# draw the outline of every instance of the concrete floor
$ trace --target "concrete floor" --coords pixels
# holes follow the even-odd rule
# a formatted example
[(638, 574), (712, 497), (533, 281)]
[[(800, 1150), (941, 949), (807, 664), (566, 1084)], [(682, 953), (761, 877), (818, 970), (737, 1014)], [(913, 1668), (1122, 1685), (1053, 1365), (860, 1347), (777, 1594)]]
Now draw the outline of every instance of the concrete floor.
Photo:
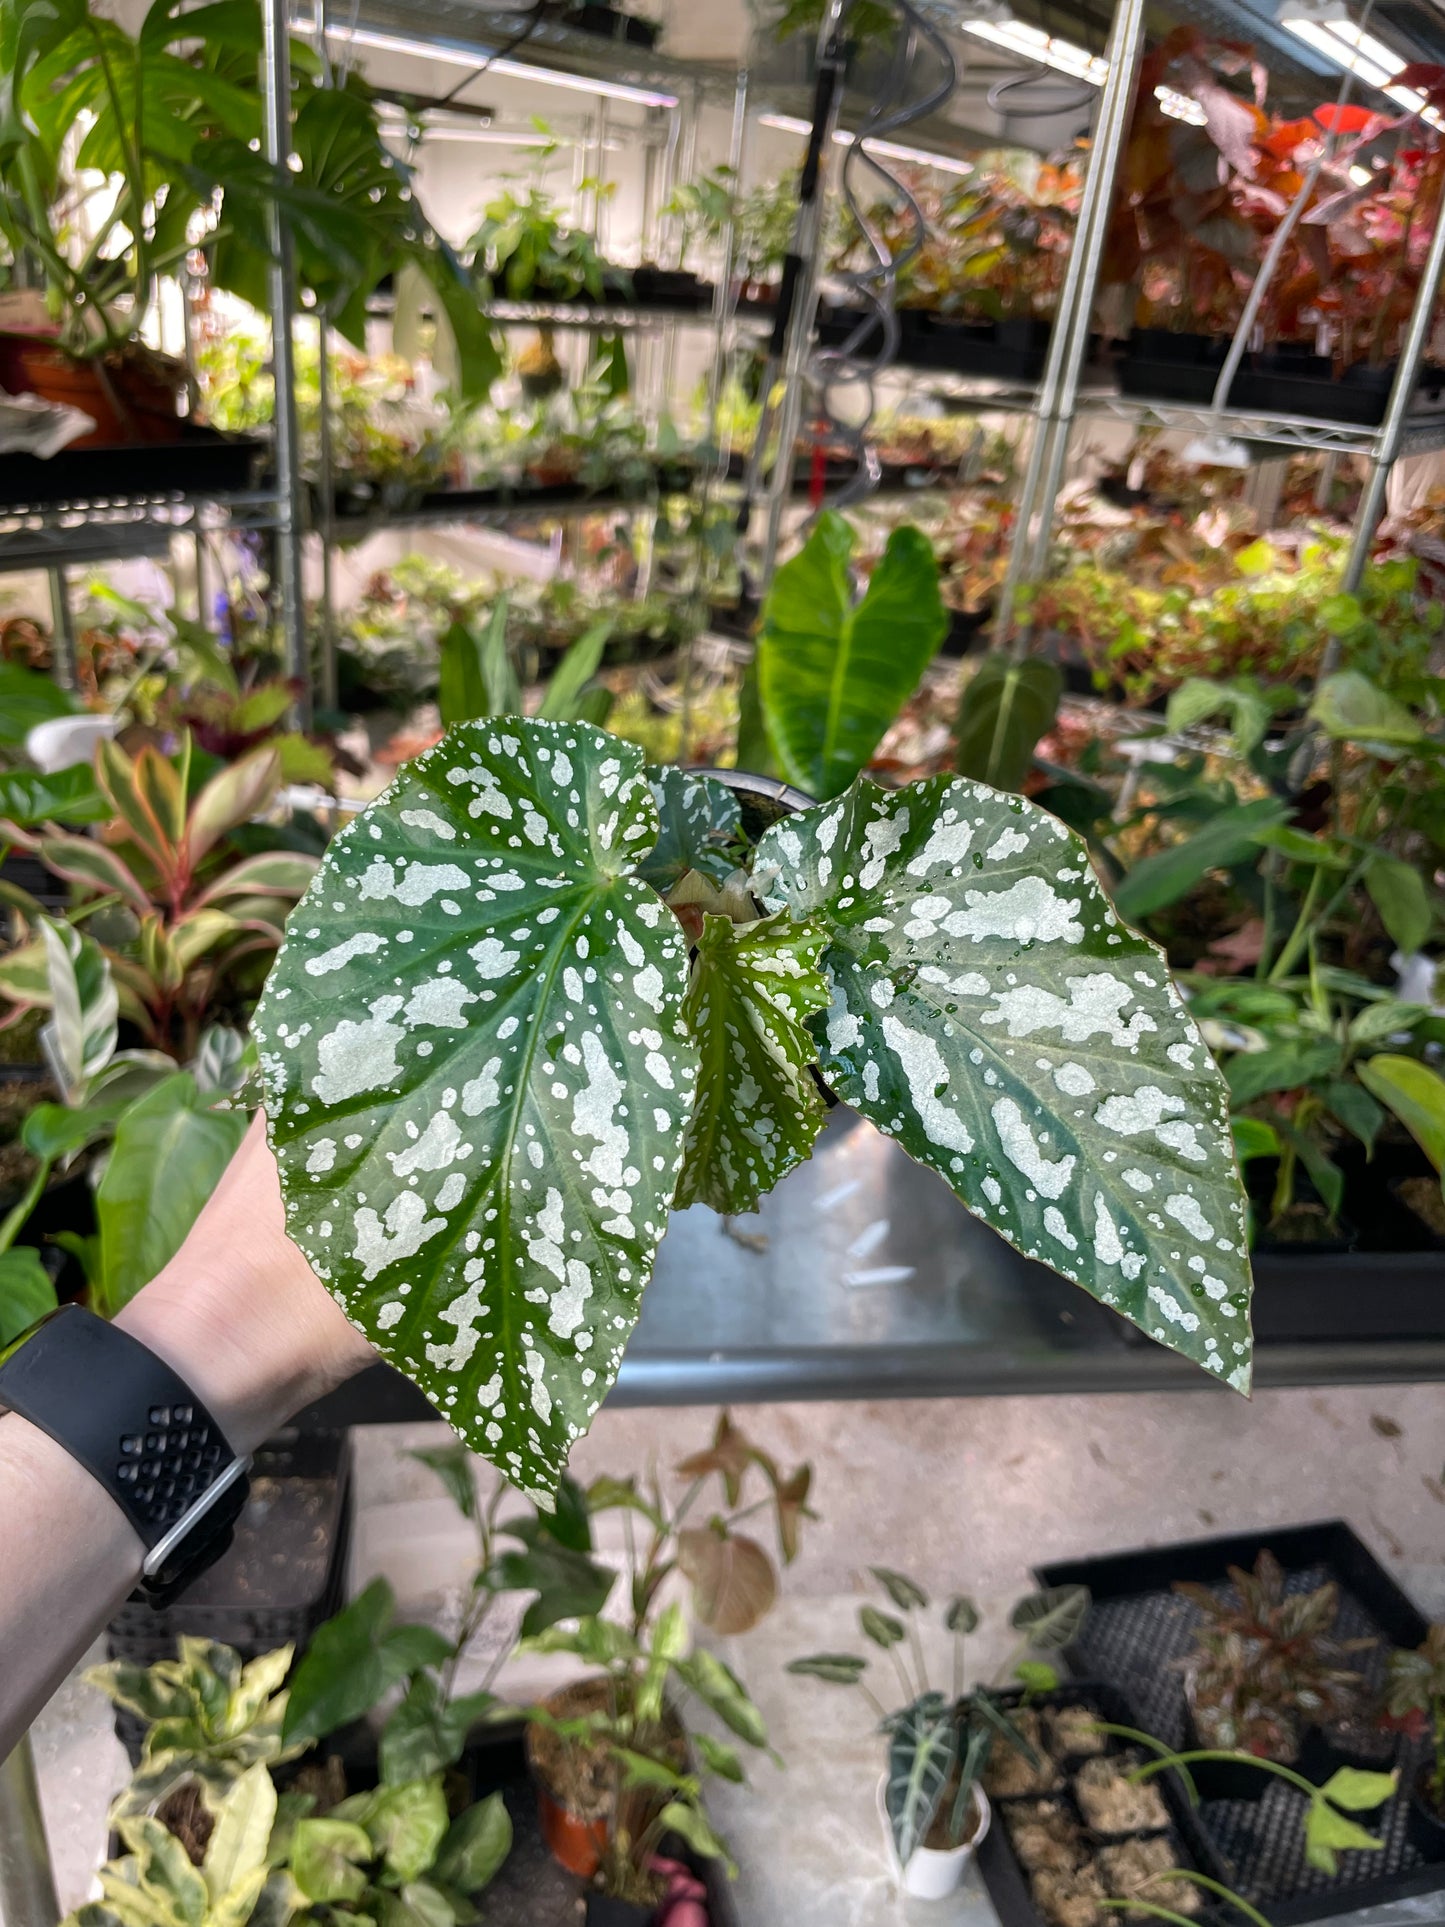
[[(1051, 1560), (1221, 1532), (1339, 1517), (1349, 1522), (1429, 1616), (1445, 1616), (1445, 1388), (1421, 1385), (1268, 1391), (1247, 1404), (1217, 1389), (1175, 1393), (760, 1406), (737, 1411), (738, 1422), (783, 1464), (811, 1461), (816, 1512), (773, 1618), (726, 1652), (762, 1707), (787, 1771), (763, 1763), (748, 1794), (725, 1788), (714, 1809), (744, 1868), (737, 1895), (743, 1927), (862, 1927), (900, 1917), (873, 1804), (880, 1761), (861, 1701), (782, 1672), (791, 1655), (857, 1645), (853, 1627), (870, 1563), (905, 1569), (932, 1593), (971, 1592), (985, 1614), (973, 1657), (980, 1673), (998, 1661), (1009, 1605), (1029, 1584), (1029, 1567)], [(358, 1516), (353, 1583), (385, 1570), (408, 1612), (444, 1616), (467, 1565), (468, 1540), (430, 1473), (404, 1454), (441, 1427), (370, 1427), (355, 1434)], [(38, 1722), (35, 1741), (63, 1906), (82, 1899), (103, 1844), (105, 1804), (124, 1770), (100, 1697), (72, 1681)], [(697, 1410), (604, 1411), (573, 1457), (579, 1477), (668, 1466), (709, 1436), (714, 1414)], [(985, 1927), (994, 1917), (983, 1896), (969, 1891), (955, 1908), (918, 1908), (918, 1917), (958, 1927)], [(1445, 1922), (1445, 1895), (1374, 1915), (1371, 1927)]]

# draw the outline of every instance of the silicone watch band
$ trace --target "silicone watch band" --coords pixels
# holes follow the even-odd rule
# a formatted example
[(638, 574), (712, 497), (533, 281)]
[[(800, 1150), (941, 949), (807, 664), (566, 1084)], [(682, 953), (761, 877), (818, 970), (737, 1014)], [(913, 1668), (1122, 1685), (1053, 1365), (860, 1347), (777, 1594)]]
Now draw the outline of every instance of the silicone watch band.
[(0, 1353), (0, 1403), (48, 1434), (98, 1481), (124, 1513), (145, 1546), (142, 1586), (149, 1593), (177, 1591), (223, 1551), (248, 1493), (247, 1460), (237, 1457), (209, 1410), (165, 1362), (129, 1334), (79, 1306), (67, 1305), (45, 1316)]

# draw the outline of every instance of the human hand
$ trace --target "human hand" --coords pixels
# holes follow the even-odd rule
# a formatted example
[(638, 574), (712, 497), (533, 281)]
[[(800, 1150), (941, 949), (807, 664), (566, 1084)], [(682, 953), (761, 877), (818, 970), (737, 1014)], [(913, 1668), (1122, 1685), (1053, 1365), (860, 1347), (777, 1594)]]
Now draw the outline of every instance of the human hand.
[(114, 1320), (171, 1365), (206, 1404), (237, 1453), (246, 1454), (306, 1405), (376, 1359), (367, 1341), (352, 1327), (287, 1234), (277, 1170), (260, 1113), (176, 1257)]

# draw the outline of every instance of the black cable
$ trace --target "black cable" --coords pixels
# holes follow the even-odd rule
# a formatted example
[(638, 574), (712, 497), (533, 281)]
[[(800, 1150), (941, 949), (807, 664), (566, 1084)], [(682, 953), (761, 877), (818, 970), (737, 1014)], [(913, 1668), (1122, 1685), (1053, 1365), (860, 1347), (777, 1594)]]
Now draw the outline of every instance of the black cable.
[(499, 48), (488, 53), (480, 66), (465, 73), (455, 86), (436, 103), (438, 107), (444, 108), (452, 103), (462, 91), (484, 76), (496, 61), (508, 57), (524, 45), (541, 23), (547, 8), (548, 0), (533, 0), (520, 29)]

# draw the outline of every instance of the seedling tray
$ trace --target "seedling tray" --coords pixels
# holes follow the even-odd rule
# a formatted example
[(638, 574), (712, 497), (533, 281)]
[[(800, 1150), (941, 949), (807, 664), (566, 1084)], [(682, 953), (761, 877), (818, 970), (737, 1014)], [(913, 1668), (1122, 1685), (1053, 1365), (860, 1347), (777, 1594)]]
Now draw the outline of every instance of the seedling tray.
[[(1074, 1795), (1070, 1770), (1065, 1766), (1063, 1790), (1043, 1795), (992, 1796), (993, 1822), (978, 1852), (978, 1867), (1003, 1927), (1051, 1927), (1048, 1919), (1033, 1896), (1030, 1873), (1021, 1863), (1010, 1838), (1009, 1821), (1045, 1806), (1058, 1806), (1079, 1828), (1090, 1854), (1102, 1847), (1162, 1837), (1168, 1841), (1176, 1865), (1209, 1874), (1212, 1866), (1190, 1847), (1187, 1804), (1174, 1777), (1162, 1774), (1154, 1781), (1168, 1811), (1168, 1826), (1117, 1836), (1098, 1836), (1088, 1825)], [(1136, 1725), (1130, 1706), (1117, 1689), (1103, 1682), (1067, 1682), (1056, 1691), (1029, 1698), (1029, 1707), (1043, 1709), (1083, 1705), (1095, 1709), (1108, 1723)], [(1194, 1918), (1200, 1927), (1212, 1927), (1232, 1917), (1217, 1906), (1205, 1890), (1195, 1888), (1203, 1904)], [(1122, 1740), (1109, 1736), (1103, 1757), (1136, 1766), (1145, 1756)], [(1125, 1914), (1101, 1914), (1100, 1919), (1126, 1919)], [(1182, 1891), (1188, 1883), (1179, 1882), (1174, 1891)]]
[(63, 450), (47, 460), (21, 453), (0, 455), (0, 507), (36, 507), (75, 502), (88, 504), (166, 497), (200, 497), (240, 492), (253, 486), (266, 444), (260, 438), (227, 436), (199, 425), (187, 425), (181, 439), (172, 443)]
[[(1053, 1564), (1036, 1572), (1042, 1586), (1080, 1584), (1089, 1587), (1093, 1603), (1067, 1657), (1073, 1670), (1117, 1688), (1137, 1715), (1132, 1723), (1177, 1750), (1186, 1744), (1186, 1707), (1179, 1662), (1190, 1649), (1200, 1612), (1171, 1589), (1181, 1579), (1228, 1591), (1227, 1567), (1249, 1568), (1266, 1548), (1281, 1562), (1290, 1592), (1306, 1592), (1333, 1578), (1340, 1585), (1339, 1633), (1342, 1638), (1371, 1637), (1378, 1646), (1357, 1656), (1369, 1690), (1381, 1688), (1390, 1649), (1418, 1646), (1427, 1632), (1425, 1621), (1347, 1524), (1334, 1521)], [(1423, 1755), (1418, 1745), (1406, 1742), (1383, 1765), (1398, 1764), (1402, 1791), (1365, 1822), (1386, 1844), (1378, 1851), (1345, 1851), (1334, 1877), (1308, 1867), (1303, 1854), (1303, 1796), (1276, 1780), (1258, 1801), (1209, 1801), (1182, 1816), (1183, 1835), (1205, 1869), (1263, 1911), (1275, 1927), (1293, 1927), (1379, 1902), (1445, 1889), (1445, 1866), (1427, 1866), (1406, 1838), (1408, 1788)]]

